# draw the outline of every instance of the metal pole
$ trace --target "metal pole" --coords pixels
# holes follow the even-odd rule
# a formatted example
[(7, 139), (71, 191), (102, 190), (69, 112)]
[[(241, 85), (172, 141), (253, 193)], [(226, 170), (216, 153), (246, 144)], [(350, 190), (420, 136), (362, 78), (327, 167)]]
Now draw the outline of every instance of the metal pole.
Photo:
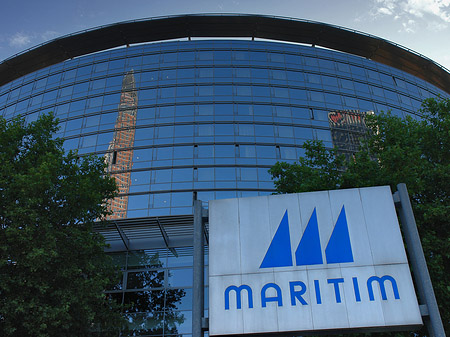
[(202, 328), (202, 321), (204, 310), (204, 249), (202, 212), (203, 210), (201, 200), (194, 200), (194, 223), (193, 246), (194, 250), (193, 255), (193, 304), (192, 325), (193, 337), (203, 337)]
[(400, 205), (399, 210), (402, 228), (406, 243), (408, 252), (420, 299), (427, 307), (429, 318), (424, 320), (431, 337), (445, 337), (445, 333), (431, 281), (422, 247), (413, 212), (406, 186), (404, 183), (396, 185), (398, 190), (394, 195), (394, 201)]

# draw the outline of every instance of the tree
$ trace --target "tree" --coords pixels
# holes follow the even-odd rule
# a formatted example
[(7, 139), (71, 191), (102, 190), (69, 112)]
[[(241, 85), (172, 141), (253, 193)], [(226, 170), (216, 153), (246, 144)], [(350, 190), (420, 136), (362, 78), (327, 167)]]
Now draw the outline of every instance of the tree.
[(278, 162), (269, 171), (273, 178), (278, 193), (287, 193), (383, 185), (390, 185), (392, 190), (396, 191), (396, 185), (403, 182), (407, 184), (430, 273), (446, 331), (450, 336), (450, 288), (448, 278), (450, 271), (450, 99), (428, 99), (423, 102), (420, 112), (422, 116), (421, 120), (415, 120), (409, 117), (403, 119), (387, 113), (365, 117), (368, 128), (367, 140), (363, 141), (359, 152), (349, 159), (337, 154), (337, 149), (326, 149), (322, 143), (317, 141), (306, 142), (303, 146), (306, 152), (305, 157), (293, 164)]
[(54, 137), (58, 122), (52, 114), (44, 114), (37, 121), (27, 124), (20, 118), (9, 121), (0, 119), (0, 285), (0, 336), (87, 336), (99, 334), (116, 336), (122, 320), (119, 307), (104, 294), (103, 290), (115, 282), (118, 275), (110, 257), (104, 254), (105, 243), (103, 238), (93, 231), (94, 222), (104, 218), (107, 213), (106, 201), (115, 195), (115, 182), (105, 174), (105, 162), (99, 157), (80, 157), (74, 152), (64, 153), (62, 140)]

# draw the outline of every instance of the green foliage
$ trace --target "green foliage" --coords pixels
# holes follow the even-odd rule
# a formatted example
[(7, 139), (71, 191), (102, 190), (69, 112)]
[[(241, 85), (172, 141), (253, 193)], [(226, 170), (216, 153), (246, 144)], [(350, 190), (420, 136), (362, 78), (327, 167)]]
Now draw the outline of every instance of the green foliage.
[(321, 142), (307, 142), (303, 147), (305, 150), (305, 156), (300, 158), (298, 163), (291, 164), (283, 162), (277, 162), (269, 171), (275, 181), (275, 185), (279, 193), (293, 193), (302, 191), (323, 190), (336, 189), (341, 183), (341, 173), (345, 158), (342, 156), (338, 156), (336, 150), (326, 150)]
[(119, 307), (107, 298), (103, 291), (110, 284), (115, 282), (117, 273), (109, 257), (104, 253), (105, 243), (101, 236), (93, 232), (94, 221), (104, 218), (107, 213), (106, 201), (115, 195), (115, 182), (109, 177), (104, 175), (105, 165), (101, 158), (89, 157), (81, 158), (74, 152), (64, 153), (61, 139), (52, 138), (58, 126), (53, 114), (42, 115), (36, 122), (25, 124), (24, 119), (16, 119), (9, 122), (0, 119), (0, 284), (0, 336), (89, 336), (103, 330), (102, 336), (117, 335), (117, 330), (107, 331), (112, 326), (121, 326), (121, 317)]
[(412, 201), (421, 239), (446, 332), (450, 335), (450, 290), (448, 279), (450, 270), (450, 99), (426, 99), (420, 111), (423, 117), (419, 122), (410, 118), (402, 119), (385, 113), (374, 116), (368, 116), (366, 121), (369, 131), (368, 139), (357, 153), (350, 159), (336, 155), (336, 150), (326, 149), (320, 141), (308, 141), (303, 146), (306, 151), (305, 158), (300, 158), (298, 163), (291, 164), (278, 162), (269, 171), (273, 178), (278, 193), (284, 193), (383, 185), (390, 185), (394, 192), (398, 183), (406, 183)]

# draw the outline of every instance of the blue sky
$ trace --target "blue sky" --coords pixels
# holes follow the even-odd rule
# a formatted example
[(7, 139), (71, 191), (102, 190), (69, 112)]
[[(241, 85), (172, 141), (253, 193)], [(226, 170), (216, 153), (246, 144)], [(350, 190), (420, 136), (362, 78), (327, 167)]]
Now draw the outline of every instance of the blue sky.
[(0, 61), (31, 47), (54, 38), (86, 29), (116, 22), (150, 17), (191, 13), (239, 13), (262, 14), (299, 18), (329, 23), (353, 29), (384, 38), (416, 51), (450, 69), (450, 0), (233, 0), (227, 1), (207, 0), (41, 0), (0, 0), (2, 10), (0, 14)]

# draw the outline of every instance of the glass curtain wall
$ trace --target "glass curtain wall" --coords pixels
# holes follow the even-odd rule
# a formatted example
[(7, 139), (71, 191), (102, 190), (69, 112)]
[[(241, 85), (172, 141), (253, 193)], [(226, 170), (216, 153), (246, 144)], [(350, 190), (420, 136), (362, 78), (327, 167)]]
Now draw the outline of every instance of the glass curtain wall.
[[(6, 119), (23, 114), (28, 122), (35, 120), (40, 113), (53, 111), (60, 120), (59, 136), (65, 138), (65, 149), (103, 157), (108, 165), (108, 171), (117, 179), (120, 195), (109, 205), (114, 212), (113, 219), (126, 219), (152, 216), (192, 214), (193, 190), (202, 201), (270, 194), (275, 190), (267, 170), (277, 161), (295, 162), (303, 153), (301, 145), (307, 140), (318, 139), (329, 147), (337, 146), (344, 153), (352, 151), (365, 126), (360, 116), (389, 110), (397, 116), (419, 118), (418, 110), (423, 99), (440, 95), (445, 97), (449, 95), (426, 82), (396, 69), (359, 57), (315, 47), (263, 41), (202, 40), (156, 43), (118, 49), (80, 57), (40, 70), (0, 87), (0, 111)], [(128, 306), (125, 313), (135, 334), (170, 335), (191, 333), (192, 270), (192, 247), (177, 247), (178, 257), (168, 250), (157, 250), (150, 247), (145, 251), (117, 253), (115, 257), (124, 271), (123, 281), (107, 293)]]

